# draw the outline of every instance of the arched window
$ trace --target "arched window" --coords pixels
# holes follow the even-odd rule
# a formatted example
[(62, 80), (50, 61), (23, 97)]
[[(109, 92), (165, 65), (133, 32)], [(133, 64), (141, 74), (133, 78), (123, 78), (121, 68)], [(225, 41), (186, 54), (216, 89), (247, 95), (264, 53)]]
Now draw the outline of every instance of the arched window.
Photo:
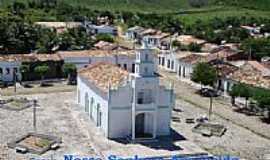
[(98, 127), (101, 126), (101, 120), (102, 116), (101, 118), (102, 115), (100, 105), (98, 102), (97, 107), (97, 125)]
[(78, 90), (77, 97), (78, 95), (77, 99), (78, 97), (78, 103), (80, 103), (80, 97), (81, 99), (80, 94), (80, 90)]
[(88, 93), (85, 93), (85, 112), (89, 113), (89, 100)]
[(93, 119), (93, 112), (94, 102), (94, 98), (92, 96), (90, 104), (90, 118)]

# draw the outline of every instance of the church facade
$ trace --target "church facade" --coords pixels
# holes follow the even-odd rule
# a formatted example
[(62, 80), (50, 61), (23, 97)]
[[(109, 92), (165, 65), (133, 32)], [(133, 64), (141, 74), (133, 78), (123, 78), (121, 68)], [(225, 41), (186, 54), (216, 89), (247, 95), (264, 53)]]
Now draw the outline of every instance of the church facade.
[(174, 103), (174, 95), (172, 87), (169, 89), (159, 85), (159, 78), (155, 71), (155, 67), (153, 50), (146, 48), (136, 50), (135, 73), (130, 73), (114, 64), (104, 63), (96, 63), (80, 70), (78, 75), (77, 100), (79, 106), (83, 107), (86, 113), (107, 138), (121, 138), (130, 137), (131, 139), (150, 138), (155, 138), (159, 136), (170, 135), (170, 126), (171, 114)]

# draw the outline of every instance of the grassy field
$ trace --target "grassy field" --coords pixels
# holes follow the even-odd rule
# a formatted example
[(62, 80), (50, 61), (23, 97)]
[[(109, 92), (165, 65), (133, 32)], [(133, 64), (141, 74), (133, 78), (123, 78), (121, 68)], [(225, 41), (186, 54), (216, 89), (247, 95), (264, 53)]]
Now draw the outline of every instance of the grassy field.
[[(81, 6), (89, 8), (93, 10), (103, 10), (116, 12), (117, 11), (127, 11), (149, 13), (156, 13), (163, 14), (167, 13), (174, 14), (184, 21), (186, 23), (191, 24), (197, 20), (197, 19), (206, 20), (216, 17), (223, 18), (234, 16), (240, 17), (244, 16), (249, 17), (255, 17), (270, 18), (270, 0), (208, 0), (208, 5), (200, 8), (195, 8), (190, 6), (189, 1), (191, 0), (58, 0), (59, 3), (64, 2), (74, 6)], [(35, 19), (41, 20), (54, 21), (56, 19), (53, 13), (49, 14), (43, 11), (33, 10), (28, 10), (27, 15), (33, 18), (30, 19), (37, 20)], [(15, 0), (0, 0), (0, 5), (6, 6)], [(16, 0), (18, 1), (26, 2), (29, 0)]]

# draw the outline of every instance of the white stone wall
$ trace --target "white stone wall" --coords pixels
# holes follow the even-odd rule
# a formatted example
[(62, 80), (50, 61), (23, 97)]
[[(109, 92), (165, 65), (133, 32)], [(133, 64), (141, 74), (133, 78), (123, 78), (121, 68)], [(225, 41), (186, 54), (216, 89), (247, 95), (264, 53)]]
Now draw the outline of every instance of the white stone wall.
[[(179, 62), (176, 57), (175, 54), (171, 53), (172, 54), (168, 53), (162, 53), (164, 54), (159, 54), (158, 57), (158, 61), (159, 67), (160, 67), (166, 70), (171, 72), (175, 72), (176, 74), (177, 70), (177, 66), (179, 65), (178, 62)], [(161, 62), (164, 61), (164, 63)]]
[(159, 90), (158, 106), (157, 121), (157, 134), (158, 136), (169, 135), (170, 133), (170, 128), (171, 114), (174, 103), (174, 96), (171, 94), (173, 94), (171, 90), (167, 90), (163, 87), (160, 87)]
[[(99, 95), (94, 91), (86, 84), (82, 81), (82, 79), (78, 76), (77, 81), (78, 79), (77, 86), (77, 98), (79, 98), (78, 102), (81, 108), (82, 107), (84, 110), (85, 106), (85, 96), (86, 92), (88, 94), (89, 102), (89, 112), (91, 109), (91, 99), (93, 98), (94, 100), (92, 114), (92, 119), (95, 124), (97, 124), (98, 120), (97, 119), (98, 112), (97, 114), (97, 107), (98, 103), (100, 106), (100, 110), (102, 113), (101, 121), (101, 125), (100, 127), (102, 131), (105, 136), (108, 136), (108, 101)], [(87, 114), (90, 118), (90, 111), (89, 114), (88, 113), (84, 113)], [(78, 95), (79, 93), (79, 97)]]
[(194, 66), (190, 64), (187, 64), (183, 62), (179, 61), (178, 63), (177, 72), (177, 76), (180, 78), (187, 79), (191, 79), (191, 76), (193, 72), (193, 68)]
[(132, 121), (131, 115), (132, 115), (131, 111), (132, 105), (131, 107), (132, 99), (132, 90), (128, 84), (127, 86), (119, 88), (120, 89), (110, 91), (110, 95), (109, 112), (109, 138), (115, 138), (126, 137), (131, 134), (131, 125)]

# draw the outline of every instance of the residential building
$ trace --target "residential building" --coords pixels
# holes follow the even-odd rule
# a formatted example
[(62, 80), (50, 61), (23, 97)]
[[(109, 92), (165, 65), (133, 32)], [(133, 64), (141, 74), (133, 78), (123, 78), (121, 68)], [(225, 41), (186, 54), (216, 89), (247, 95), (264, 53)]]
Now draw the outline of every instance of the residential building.
[(175, 38), (177, 39), (174, 39), (178, 42), (179, 42), (184, 45), (188, 45), (192, 43), (195, 43), (199, 45), (204, 45), (202, 44), (206, 43), (206, 41), (202, 39), (197, 38), (191, 35), (181, 35)]
[(144, 36), (142, 40), (142, 41), (146, 42), (148, 46), (156, 48), (161, 48), (162, 42), (163, 39), (169, 37), (169, 34), (168, 33), (164, 33), (160, 31), (156, 31), (155, 33), (152, 33)]
[(149, 47), (160, 48), (168, 47), (167, 44), (164, 43), (167, 42), (168, 38), (169, 38), (170, 34), (166, 33), (163, 32), (155, 29), (150, 28), (146, 29), (138, 26), (134, 26), (136, 27), (129, 28), (126, 33), (126, 39), (130, 40), (135, 41), (138, 43), (143, 44), (145, 41)]
[(185, 79), (186, 79), (190, 80), (193, 72), (194, 67), (199, 63), (201, 62), (205, 62), (206, 60), (206, 55), (208, 55), (207, 53), (203, 54), (194, 53), (190, 55), (188, 55), (186, 56), (178, 59), (177, 74), (178, 78)]
[(270, 69), (266, 67), (262, 64), (256, 61), (246, 61), (244, 65), (243, 65), (236, 71), (233, 74), (229, 75), (229, 81), (234, 84), (237, 83), (243, 83), (251, 86), (263, 88), (270, 89)]
[(61, 33), (67, 30), (68, 29), (74, 28), (78, 28), (83, 26), (81, 22), (35, 22), (35, 24), (43, 27), (54, 29), (56, 29), (57, 33)]
[(96, 35), (97, 34), (109, 34), (115, 36), (118, 34), (117, 28), (113, 26), (105, 25), (96, 25), (86, 21), (87, 22), (83, 22), (85, 23), (83, 24), (86, 29), (87, 33)]
[(104, 62), (113, 64), (118, 65), (118, 66), (131, 72), (135, 72), (135, 54), (134, 50), (122, 50), (124, 51), (118, 50), (85, 50), (81, 51), (61, 51), (57, 53), (61, 56), (65, 63), (70, 63), (75, 64), (78, 69), (80, 69), (86, 67), (90, 64), (92, 64), (100, 62)]
[[(51, 74), (49, 74), (53, 77), (62, 76), (58, 74), (61, 72), (62, 63), (63, 65), (62, 60), (58, 54), (9, 54), (5, 55), (1, 55), (0, 58), (0, 80), (1, 80), (8, 83), (12, 83), (14, 81), (15, 75), (18, 82), (22, 77), (21, 71), (20, 73), (20, 68), (22, 64), (29, 64), (31, 67), (31, 64), (38, 62), (40, 63), (44, 63), (48, 64), (51, 69)], [(33, 78), (35, 77), (29, 76), (29, 78)], [(32, 69), (34, 68), (30, 68), (30, 70)]]
[(94, 47), (98, 50), (122, 50), (122, 51), (126, 50), (130, 50), (130, 49), (124, 46), (119, 45), (119, 44), (102, 41), (97, 42), (95, 45), (94, 43)]
[(192, 52), (184, 51), (168, 51), (164, 50), (166, 51), (161, 51), (158, 55), (158, 63), (160, 68), (167, 70), (167, 71), (176, 73), (177, 72), (177, 68), (179, 64), (178, 61), (179, 63), (178, 59), (192, 54)]
[(216, 88), (223, 93), (224, 96), (226, 96), (230, 94), (228, 93), (231, 89), (233, 85), (233, 84), (230, 79), (230, 76), (240, 68), (236, 66), (229, 63), (218, 63), (214, 65), (212, 65), (216, 68), (218, 75), (218, 79), (216, 84)]
[(135, 41), (140, 39), (143, 37), (140, 37), (140, 33), (145, 30), (143, 27), (138, 26), (134, 26), (134, 27), (129, 28), (126, 33), (125, 36), (126, 34), (126, 39), (128, 40)]
[(155, 67), (153, 51), (150, 49), (145, 48), (136, 50), (136, 56), (135, 73), (130, 73), (120, 68), (113, 64), (105, 63), (96, 63), (80, 70), (78, 75), (77, 98), (78, 104), (83, 107), (86, 113), (107, 138), (130, 138), (134, 140), (142, 138), (155, 138), (159, 136), (165, 136), (170, 134), (170, 127), (171, 113), (174, 102), (174, 95), (172, 89), (167, 89), (163, 86), (159, 86), (159, 78), (155, 72)]

